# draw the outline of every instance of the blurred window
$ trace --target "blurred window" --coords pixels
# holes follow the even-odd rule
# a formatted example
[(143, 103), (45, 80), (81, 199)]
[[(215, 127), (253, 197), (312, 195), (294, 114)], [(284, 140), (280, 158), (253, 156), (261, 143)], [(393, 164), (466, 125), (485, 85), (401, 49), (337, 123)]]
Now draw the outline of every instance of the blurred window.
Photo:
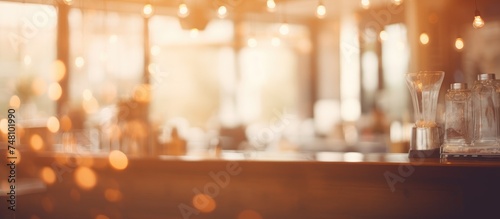
[(52, 6), (35, 4), (17, 3), (0, 1), (0, 49), (0, 101), (0, 115), (6, 115), (8, 108), (20, 108), (17, 112), (17, 116), (23, 119), (30, 119), (47, 118), (55, 113), (55, 101), (58, 97), (57, 80), (55, 74), (57, 19), (57, 14), (56, 9)]
[(131, 98), (135, 87), (142, 82), (144, 69), (144, 23), (141, 14), (122, 13), (107, 11), (71, 9), (69, 14), (70, 30), (70, 67), (71, 71), (70, 80), (70, 101), (77, 106), (82, 105), (87, 113), (94, 113), (100, 108), (117, 103), (119, 100)]

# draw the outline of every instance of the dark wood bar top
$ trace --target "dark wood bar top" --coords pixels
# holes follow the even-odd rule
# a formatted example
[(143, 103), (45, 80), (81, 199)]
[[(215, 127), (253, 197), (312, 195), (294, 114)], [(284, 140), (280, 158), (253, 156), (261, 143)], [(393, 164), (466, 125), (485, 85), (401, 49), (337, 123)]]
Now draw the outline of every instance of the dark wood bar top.
[[(18, 165), (18, 189), (16, 218), (230, 218), (243, 219), (276, 218), (499, 218), (497, 209), (500, 204), (500, 160), (408, 159), (406, 154), (368, 154), (323, 152), (312, 154), (278, 153), (273, 154), (263, 153), (243, 156), (236, 152), (222, 153), (222, 158), (193, 156), (173, 157), (164, 156), (143, 158), (126, 157), (126, 166), (123, 170), (123, 163), (114, 163), (108, 156), (22, 153), (21, 161)], [(1, 206), (2, 218), (9, 216), (5, 206)], [(6, 203), (6, 196), (0, 196), (0, 203)]]

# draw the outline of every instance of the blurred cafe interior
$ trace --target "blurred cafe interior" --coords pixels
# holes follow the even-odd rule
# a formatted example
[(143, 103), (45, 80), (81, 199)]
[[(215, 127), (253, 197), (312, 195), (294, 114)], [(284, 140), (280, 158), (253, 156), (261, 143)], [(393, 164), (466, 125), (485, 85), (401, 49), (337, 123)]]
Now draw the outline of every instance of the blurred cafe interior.
[(500, 73), (500, 2), (491, 0), (4, 0), (0, 2), (0, 157), (0, 217), (37, 219), (54, 218), (84, 218), (99, 219), (130, 218), (225, 218), (248, 219), (302, 218), (469, 218), (474, 215), (491, 216), (499, 203), (500, 162), (493, 160), (408, 159), (414, 117), (414, 110), (405, 77), (406, 73), (432, 70), (445, 71), (437, 102), (437, 124), (443, 124), (445, 116), (445, 95), (451, 84), (457, 82), (473, 84), (479, 73)]

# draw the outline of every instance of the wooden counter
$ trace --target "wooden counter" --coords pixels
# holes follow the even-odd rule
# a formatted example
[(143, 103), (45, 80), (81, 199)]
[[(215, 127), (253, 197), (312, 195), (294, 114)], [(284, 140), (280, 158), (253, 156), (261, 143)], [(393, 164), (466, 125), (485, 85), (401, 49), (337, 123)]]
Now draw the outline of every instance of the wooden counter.
[[(500, 196), (500, 161), (476, 161), (424, 160), (408, 161), (405, 154), (393, 155), (373, 155), (358, 162), (334, 161), (298, 161), (208, 160), (164, 159), (156, 158), (128, 159), (128, 165), (125, 170), (113, 169), (106, 157), (47, 155), (24, 153), (18, 166), (18, 189), (16, 218), (90, 218), (94, 219), (113, 218), (233, 218), (237, 219), (318, 218), (499, 218)], [(0, 196), (2, 218), (9, 218), (5, 205), (6, 197)], [(30, 191), (20, 185), (28, 182), (39, 187)], [(195, 201), (201, 212), (194, 207), (193, 200), (198, 193), (207, 193), (212, 199), (199, 194)], [(51, 183), (50, 171), (48, 167), (54, 171), (56, 180)], [(89, 189), (81, 188), (92, 183), (92, 177), (96, 183)], [(86, 182), (78, 182), (77, 174), (82, 176)], [(41, 184), (42, 179), (50, 182)], [(2, 167), (2, 177), (6, 175)]]

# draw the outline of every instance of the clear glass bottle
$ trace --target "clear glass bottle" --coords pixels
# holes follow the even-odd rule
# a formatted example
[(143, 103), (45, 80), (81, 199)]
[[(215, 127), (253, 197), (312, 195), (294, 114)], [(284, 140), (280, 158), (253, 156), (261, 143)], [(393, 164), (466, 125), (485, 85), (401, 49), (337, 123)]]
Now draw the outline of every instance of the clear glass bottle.
[(472, 94), (470, 89), (468, 89), (466, 83), (452, 83), (450, 87), (445, 96), (445, 104), (446, 108), (445, 119), (445, 129), (444, 144), (452, 146), (467, 146), (471, 143), (472, 135), (472, 105), (471, 98)]
[(474, 123), (474, 131), (472, 145), (477, 146), (493, 146), (497, 145), (498, 121), (498, 105), (499, 100), (495, 78), (495, 74), (479, 74), (478, 79), (475, 83), (472, 92), (473, 117)]

